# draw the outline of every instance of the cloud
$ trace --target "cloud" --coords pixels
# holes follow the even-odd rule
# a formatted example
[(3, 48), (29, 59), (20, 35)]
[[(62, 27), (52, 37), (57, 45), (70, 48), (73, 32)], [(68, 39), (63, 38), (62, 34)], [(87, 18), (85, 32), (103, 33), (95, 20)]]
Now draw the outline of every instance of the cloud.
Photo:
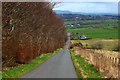
[[(120, 0), (55, 0), (56, 1), (69, 2), (119, 2)], [(53, 1), (54, 1), (54, 0), (53, 0)]]
[(78, 12), (93, 13), (110, 13), (117, 14), (118, 12), (118, 3), (116, 2), (117, 3), (113, 2), (73, 2), (75, 3), (69, 2), (65, 2), (67, 3), (62, 3), (60, 6), (55, 8), (55, 10), (66, 10), (74, 12)]

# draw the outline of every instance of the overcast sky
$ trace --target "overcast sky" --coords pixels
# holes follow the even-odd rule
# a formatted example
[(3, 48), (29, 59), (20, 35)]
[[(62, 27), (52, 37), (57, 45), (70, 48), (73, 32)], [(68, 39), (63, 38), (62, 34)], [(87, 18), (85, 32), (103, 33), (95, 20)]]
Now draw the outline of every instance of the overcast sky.
[(66, 2), (119, 2), (120, 0), (49, 0), (51, 1), (55, 1)]
[(93, 13), (108, 13), (117, 14), (118, 12), (118, 1), (120, 0), (63, 0), (65, 1), (61, 1), (63, 2), (61, 3), (54, 8), (54, 10), (65, 10), (74, 12), (78, 12)]

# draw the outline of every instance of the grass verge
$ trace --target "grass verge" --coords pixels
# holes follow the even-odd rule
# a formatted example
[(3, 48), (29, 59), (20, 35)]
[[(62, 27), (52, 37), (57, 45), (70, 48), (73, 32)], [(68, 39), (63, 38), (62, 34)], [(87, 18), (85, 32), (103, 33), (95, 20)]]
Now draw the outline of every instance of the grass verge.
[(71, 49), (71, 55), (72, 59), (76, 72), (78, 76), (78, 78), (88, 78), (89, 80), (93, 78), (97, 78), (98, 79), (103, 78), (103, 75), (98, 72), (97, 71), (92, 65), (87, 63), (84, 58), (80, 57), (79, 55), (75, 55), (74, 50)]
[(0, 71), (0, 80), (2, 79), (2, 73)]
[(52, 53), (43, 54), (35, 59), (30, 62), (32, 63), (27, 64), (23, 64), (17, 67), (13, 68), (12, 68), (9, 70), (2, 73), (2, 77), (3, 79), (6, 78), (18, 78), (23, 75), (29, 72), (39, 66), (46, 61), (51, 57), (58, 53), (58, 51), (61, 49), (59, 49), (57, 50)]

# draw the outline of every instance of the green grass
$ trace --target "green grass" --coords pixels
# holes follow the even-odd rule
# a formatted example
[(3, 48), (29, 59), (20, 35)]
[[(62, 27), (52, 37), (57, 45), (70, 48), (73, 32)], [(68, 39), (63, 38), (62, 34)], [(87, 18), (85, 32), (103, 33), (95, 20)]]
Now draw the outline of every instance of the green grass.
[(118, 39), (118, 29), (112, 29), (114, 28), (106, 29), (98, 28), (100, 29), (96, 28), (78, 28), (76, 29), (67, 29), (67, 32), (74, 33), (78, 33), (79, 37), (80, 35), (84, 35), (95, 39), (107, 39), (111, 38), (114, 39)]
[(35, 59), (33, 60), (32, 61), (32, 62), (28, 64), (24, 64), (14, 68), (12, 68), (9, 70), (2, 73), (2, 78), (18, 78), (23, 75), (29, 72), (39, 66), (46, 61), (51, 57), (55, 55), (57, 53), (58, 53), (59, 50), (56, 51), (52, 53), (43, 54)]
[[(104, 22), (112, 23), (110, 22), (114, 23), (117, 23), (119, 21), (117, 20), (103, 20), (105, 21), (101, 20), (78, 20), (78, 22), (88, 22), (86, 23), (91, 22), (101, 22), (106, 23)], [(74, 23), (75, 22), (74, 18), (72, 21), (72, 19), (70, 20), (64, 20), (65, 23)]]
[(0, 79), (2, 79), (2, 73), (0, 71)]
[[(98, 72), (97, 71), (92, 65), (87, 63), (84, 58), (81, 57), (77, 55), (75, 55), (74, 50), (71, 50), (71, 54), (72, 58), (76, 71), (77, 74), (79, 78), (86, 78), (90, 79), (91, 78), (95, 78), (99, 79), (103, 77), (103, 75)], [(79, 67), (78, 65), (79, 63)]]
[(110, 28), (114, 27), (118, 27), (118, 20), (77, 20), (79, 21), (73, 20), (64, 20), (65, 25), (67, 26), (67, 24), (69, 24), (80, 23), (81, 26), (79, 27), (90, 27), (88, 28), (93, 27), (99, 27), (104, 28), (102, 27), (106, 28), (108, 28), (112, 27)]

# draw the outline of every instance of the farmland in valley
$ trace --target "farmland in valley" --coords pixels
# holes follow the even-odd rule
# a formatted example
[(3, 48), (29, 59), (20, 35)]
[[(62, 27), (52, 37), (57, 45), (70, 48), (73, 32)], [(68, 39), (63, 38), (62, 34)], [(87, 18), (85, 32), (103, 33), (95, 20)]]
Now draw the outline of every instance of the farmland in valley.
[(96, 43), (101, 43), (102, 45), (102, 49), (105, 50), (111, 50), (109, 51), (114, 50), (115, 46), (119, 45), (118, 44), (118, 39), (91, 39), (89, 40), (73, 40), (71, 41), (73, 44), (77, 42), (77, 43), (81, 42), (84, 48), (91, 48), (92, 45)]
[(118, 39), (118, 29), (112, 28), (105, 29), (101, 28), (78, 28), (74, 29), (67, 29), (67, 32), (69, 32), (73, 34), (77, 34), (77, 36), (84, 35), (91, 38), (95, 38), (93, 39), (97, 38), (104, 39), (102, 38), (107, 39)]
[(74, 29), (75, 27), (78, 28), (117, 28), (118, 26), (118, 20), (66, 20), (64, 21), (67, 28), (70, 28), (72, 24), (73, 26), (74, 24)]

